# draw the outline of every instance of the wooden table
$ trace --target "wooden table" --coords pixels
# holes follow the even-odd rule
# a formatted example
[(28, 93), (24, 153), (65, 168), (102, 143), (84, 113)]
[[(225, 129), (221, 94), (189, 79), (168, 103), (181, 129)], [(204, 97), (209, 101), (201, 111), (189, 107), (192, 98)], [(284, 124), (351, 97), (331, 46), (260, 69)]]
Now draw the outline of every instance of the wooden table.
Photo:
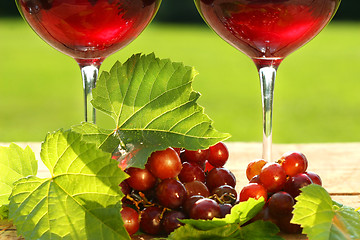
[[(333, 199), (343, 204), (356, 208), (360, 207), (360, 143), (330, 143), (326, 144), (273, 144), (273, 161), (277, 160), (285, 151), (299, 151), (305, 154), (309, 162), (308, 170), (318, 173), (322, 179), (323, 185), (332, 196)], [(237, 178), (237, 190), (240, 191), (242, 187), (248, 183), (245, 173), (246, 167), (249, 161), (256, 159), (261, 157), (262, 144), (258, 143), (227, 142), (230, 153), (230, 158), (226, 167), (232, 171)], [(0, 240), (15, 239), (22, 239), (16, 237), (15, 229), (11, 227), (6, 230), (1, 232), (4, 227), (0, 227)], [(28, 144), (36, 154), (37, 159), (40, 159), (40, 143), (17, 143), (24, 148)], [(48, 177), (49, 173), (43, 164), (40, 161), (38, 177)], [(283, 235), (285, 239), (290, 240), (307, 239), (302, 235)], [(4, 143), (0, 145), (7, 146), (8, 144)], [(4, 222), (0, 225), (6, 225)]]

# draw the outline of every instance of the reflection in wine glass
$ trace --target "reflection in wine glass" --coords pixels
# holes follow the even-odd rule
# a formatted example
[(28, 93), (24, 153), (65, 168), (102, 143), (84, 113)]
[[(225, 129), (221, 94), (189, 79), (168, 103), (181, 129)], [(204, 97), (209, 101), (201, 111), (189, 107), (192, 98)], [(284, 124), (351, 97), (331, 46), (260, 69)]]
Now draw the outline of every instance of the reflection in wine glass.
[(272, 114), (274, 86), (277, 69), (285, 57), (305, 44), (315, 37), (330, 21), (334, 15), (339, 5), (341, 0), (194, 0), (197, 7), (203, 18), (212, 29), (222, 38), (237, 49), (244, 53), (252, 59), (258, 69), (261, 83), (262, 100), (263, 110), (263, 158), (269, 161), (271, 160), (272, 128)]
[(161, 0), (15, 0), (18, 8), (21, 14), (31, 27), (43, 40), (56, 49), (74, 58), (80, 66), (83, 80), (83, 86), (85, 94), (85, 121), (95, 122), (95, 111), (90, 102), (100, 67), (105, 58), (124, 47), (134, 40), (145, 28), (151, 21), (155, 15), (159, 7)]

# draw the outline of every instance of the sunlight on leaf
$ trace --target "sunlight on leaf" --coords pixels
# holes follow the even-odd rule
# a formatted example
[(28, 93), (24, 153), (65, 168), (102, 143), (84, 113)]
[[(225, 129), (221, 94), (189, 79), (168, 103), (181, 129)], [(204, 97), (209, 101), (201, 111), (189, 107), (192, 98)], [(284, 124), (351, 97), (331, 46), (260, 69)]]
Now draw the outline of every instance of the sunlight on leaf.
[(300, 224), (303, 228), (303, 233), (308, 235), (309, 240), (333, 240), (337, 239), (342, 240), (342, 239), (347, 240), (349, 239), (354, 240), (360, 239), (360, 214), (352, 208), (340, 204), (333, 201), (327, 191), (323, 187), (313, 184), (306, 187), (302, 188), (302, 193), (296, 198), (297, 202), (294, 208), (292, 223)]
[(119, 203), (123, 195), (118, 185), (126, 178), (126, 174), (119, 169), (116, 162), (111, 159), (111, 154), (99, 150), (96, 145), (83, 142), (81, 135), (70, 131), (65, 132), (61, 130), (47, 136), (41, 150), (41, 157), (44, 163), (48, 167), (52, 177), (48, 179), (41, 179), (34, 176), (18, 180), (11, 195), (9, 208), (10, 216), (17, 228), (18, 233), (27, 239), (129, 239), (121, 219)]
[(212, 120), (204, 113), (204, 109), (196, 103), (201, 94), (192, 90), (192, 83), (197, 73), (193, 68), (185, 66), (181, 63), (173, 63), (169, 59), (161, 60), (157, 58), (153, 54), (147, 55), (136, 54), (123, 64), (118, 62), (111, 68), (110, 72), (102, 72), (96, 87), (93, 91), (93, 98), (92, 103), (95, 108), (106, 113), (114, 119), (118, 136), (125, 146), (140, 148), (127, 164), (130, 166), (143, 167), (147, 159), (153, 151), (162, 150), (168, 147), (181, 147), (191, 150), (203, 149), (215, 144), (220, 141), (227, 139), (231, 135), (218, 132), (212, 126)]
[(14, 182), (15, 182), (21, 178), (31, 175), (36, 175), (38, 166), (33, 152), (28, 146), (24, 149), (15, 144), (10, 144), (10, 147), (0, 147), (0, 167), (1, 171), (0, 178), (0, 207), (9, 203), (8, 199), (12, 191)]

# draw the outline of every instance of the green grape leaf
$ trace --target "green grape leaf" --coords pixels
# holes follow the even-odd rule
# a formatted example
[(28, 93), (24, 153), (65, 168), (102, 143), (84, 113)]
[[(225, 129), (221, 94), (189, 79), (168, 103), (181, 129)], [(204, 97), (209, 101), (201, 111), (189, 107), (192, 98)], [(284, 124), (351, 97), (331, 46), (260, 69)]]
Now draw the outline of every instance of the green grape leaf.
[(0, 167), (1, 171), (0, 178), (0, 206), (5, 205), (9, 203), (8, 199), (12, 191), (14, 182), (15, 182), (21, 178), (31, 175), (36, 175), (38, 167), (35, 155), (32, 150), (28, 146), (24, 149), (15, 144), (10, 144), (10, 147), (0, 147)]
[(169, 240), (215, 240), (221, 239), (226, 240), (265, 240), (279, 240), (284, 239), (277, 235), (279, 231), (275, 224), (267, 221), (256, 221), (245, 226), (241, 226), (238, 224), (229, 224), (219, 227), (214, 228), (207, 230), (200, 230), (191, 225), (186, 225), (177, 229), (172, 233), (168, 237)]
[(119, 187), (119, 183), (126, 179), (127, 175), (117, 167), (117, 162), (111, 159), (111, 154), (102, 151), (93, 144), (82, 141), (82, 136), (74, 132), (60, 130), (52, 134), (48, 134), (42, 146), (40, 155), (51, 174), (51, 178), (43, 179), (32, 176), (18, 180), (10, 197), (9, 216), (13, 221), (18, 233), (26, 239), (118, 239), (130, 239), (123, 225), (120, 213), (120, 201), (123, 196)]
[(200, 230), (209, 230), (213, 228), (219, 227), (235, 223), (241, 225), (245, 223), (255, 216), (262, 209), (264, 205), (264, 198), (259, 198), (261, 199), (256, 200), (250, 197), (249, 200), (240, 203), (234, 206), (231, 210), (230, 214), (228, 214), (223, 218), (215, 218), (210, 221), (208, 220), (203, 220), (185, 219), (180, 221), (184, 223), (191, 225), (196, 228)]
[(356, 211), (353, 208), (342, 205), (333, 201), (327, 191), (323, 187), (313, 184), (302, 188), (302, 193), (296, 198), (297, 202), (294, 207), (292, 223), (300, 224), (303, 228), (303, 233), (308, 235), (309, 240), (354, 240), (360, 239), (360, 213)]
[(260, 212), (265, 204), (263, 196), (257, 200), (253, 198), (249, 198), (247, 201), (241, 202), (233, 207), (231, 210), (230, 214), (226, 215), (224, 219), (227, 223), (237, 223), (241, 225), (247, 222), (251, 219), (258, 213)]
[(78, 133), (82, 134), (83, 138), (83, 141), (96, 144), (97, 147), (106, 152), (112, 153), (116, 149), (117, 149), (120, 143), (120, 141), (115, 134), (113, 130), (109, 130), (103, 129), (92, 123), (85, 122), (80, 125), (72, 126), (71, 130)]
[(202, 239), (206, 240), (215, 239), (238, 239), (237, 236), (240, 227), (236, 224), (230, 224), (215, 228), (207, 230), (207, 231), (197, 229), (191, 225), (187, 224), (186, 225), (181, 227), (177, 229), (168, 236), (168, 240), (198, 240)]
[(211, 119), (204, 113), (204, 109), (196, 103), (201, 94), (192, 90), (192, 82), (197, 74), (194, 68), (184, 66), (182, 63), (174, 63), (167, 59), (163, 60), (156, 58), (154, 54), (146, 55), (136, 54), (123, 64), (116, 62), (109, 72), (102, 72), (93, 93), (92, 103), (95, 108), (111, 116), (115, 120), (117, 133), (130, 155), (127, 161), (127, 165), (142, 168), (153, 151), (165, 149), (170, 146), (186, 148), (192, 150), (203, 149), (215, 144), (220, 141), (228, 138), (229, 134), (220, 133), (213, 128)]
[(278, 227), (273, 223), (269, 221), (266, 221), (258, 220), (242, 228), (241, 234), (244, 240), (283, 240), (283, 238), (277, 235), (280, 231)]
[(276, 234), (280, 231), (272, 222), (257, 221), (249, 224), (245, 226), (241, 226), (247, 222), (257, 214), (263, 207), (265, 203), (263, 198), (256, 200), (251, 197), (248, 201), (239, 203), (232, 208), (230, 213), (224, 218), (215, 218), (211, 220), (199, 220), (189, 219), (179, 220), (186, 225), (179, 228), (169, 235), (168, 239), (172, 240), (183, 239), (225, 239), (238, 239), (243, 240), (272, 239), (276, 240), (283, 239)]

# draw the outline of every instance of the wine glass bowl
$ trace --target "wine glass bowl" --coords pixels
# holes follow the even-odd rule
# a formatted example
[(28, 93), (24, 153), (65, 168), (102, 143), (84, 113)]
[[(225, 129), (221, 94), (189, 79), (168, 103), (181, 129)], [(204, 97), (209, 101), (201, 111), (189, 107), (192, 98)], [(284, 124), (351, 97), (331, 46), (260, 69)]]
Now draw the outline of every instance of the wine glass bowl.
[(341, 0), (194, 0), (198, 10), (205, 21), (221, 38), (237, 49), (244, 53), (253, 60), (259, 72), (261, 88), (263, 111), (263, 152), (262, 157), (270, 162), (271, 158), (272, 132), (272, 115), (274, 87), (277, 69), (284, 58), (314, 38), (331, 20), (339, 6)]
[(333, 16), (339, 4), (340, 0), (235, 0), (195, 0), (197, 6), (202, 16), (211, 28), (222, 38), (233, 46), (247, 55), (251, 58), (269, 58), (276, 59), (285, 57), (315, 37), (328, 23)]
[(158, 4), (156, 0), (148, 1), (137, 0), (129, 1), (103, 0), (92, 1), (86, 0), (53, 0), (55, 1), (47, 0), (43, 1), (33, 0), (18, 0), (17, 2), (23, 16), (36, 33), (46, 42), (58, 50), (80, 61), (83, 59), (103, 59), (127, 45), (137, 37), (144, 29), (153, 17), (157, 9)]
[(76, 60), (81, 68), (83, 77), (85, 94), (85, 104), (86, 108), (85, 119), (95, 122), (95, 112), (89, 103), (91, 96), (91, 91), (95, 84), (99, 68), (104, 59), (110, 55), (126, 46), (136, 38), (146, 27), (151, 21), (155, 15), (159, 7), (161, 0), (50, 0), (15, 0), (21, 14), (33, 30), (46, 42), (53, 47), (61, 52), (70, 56)]

